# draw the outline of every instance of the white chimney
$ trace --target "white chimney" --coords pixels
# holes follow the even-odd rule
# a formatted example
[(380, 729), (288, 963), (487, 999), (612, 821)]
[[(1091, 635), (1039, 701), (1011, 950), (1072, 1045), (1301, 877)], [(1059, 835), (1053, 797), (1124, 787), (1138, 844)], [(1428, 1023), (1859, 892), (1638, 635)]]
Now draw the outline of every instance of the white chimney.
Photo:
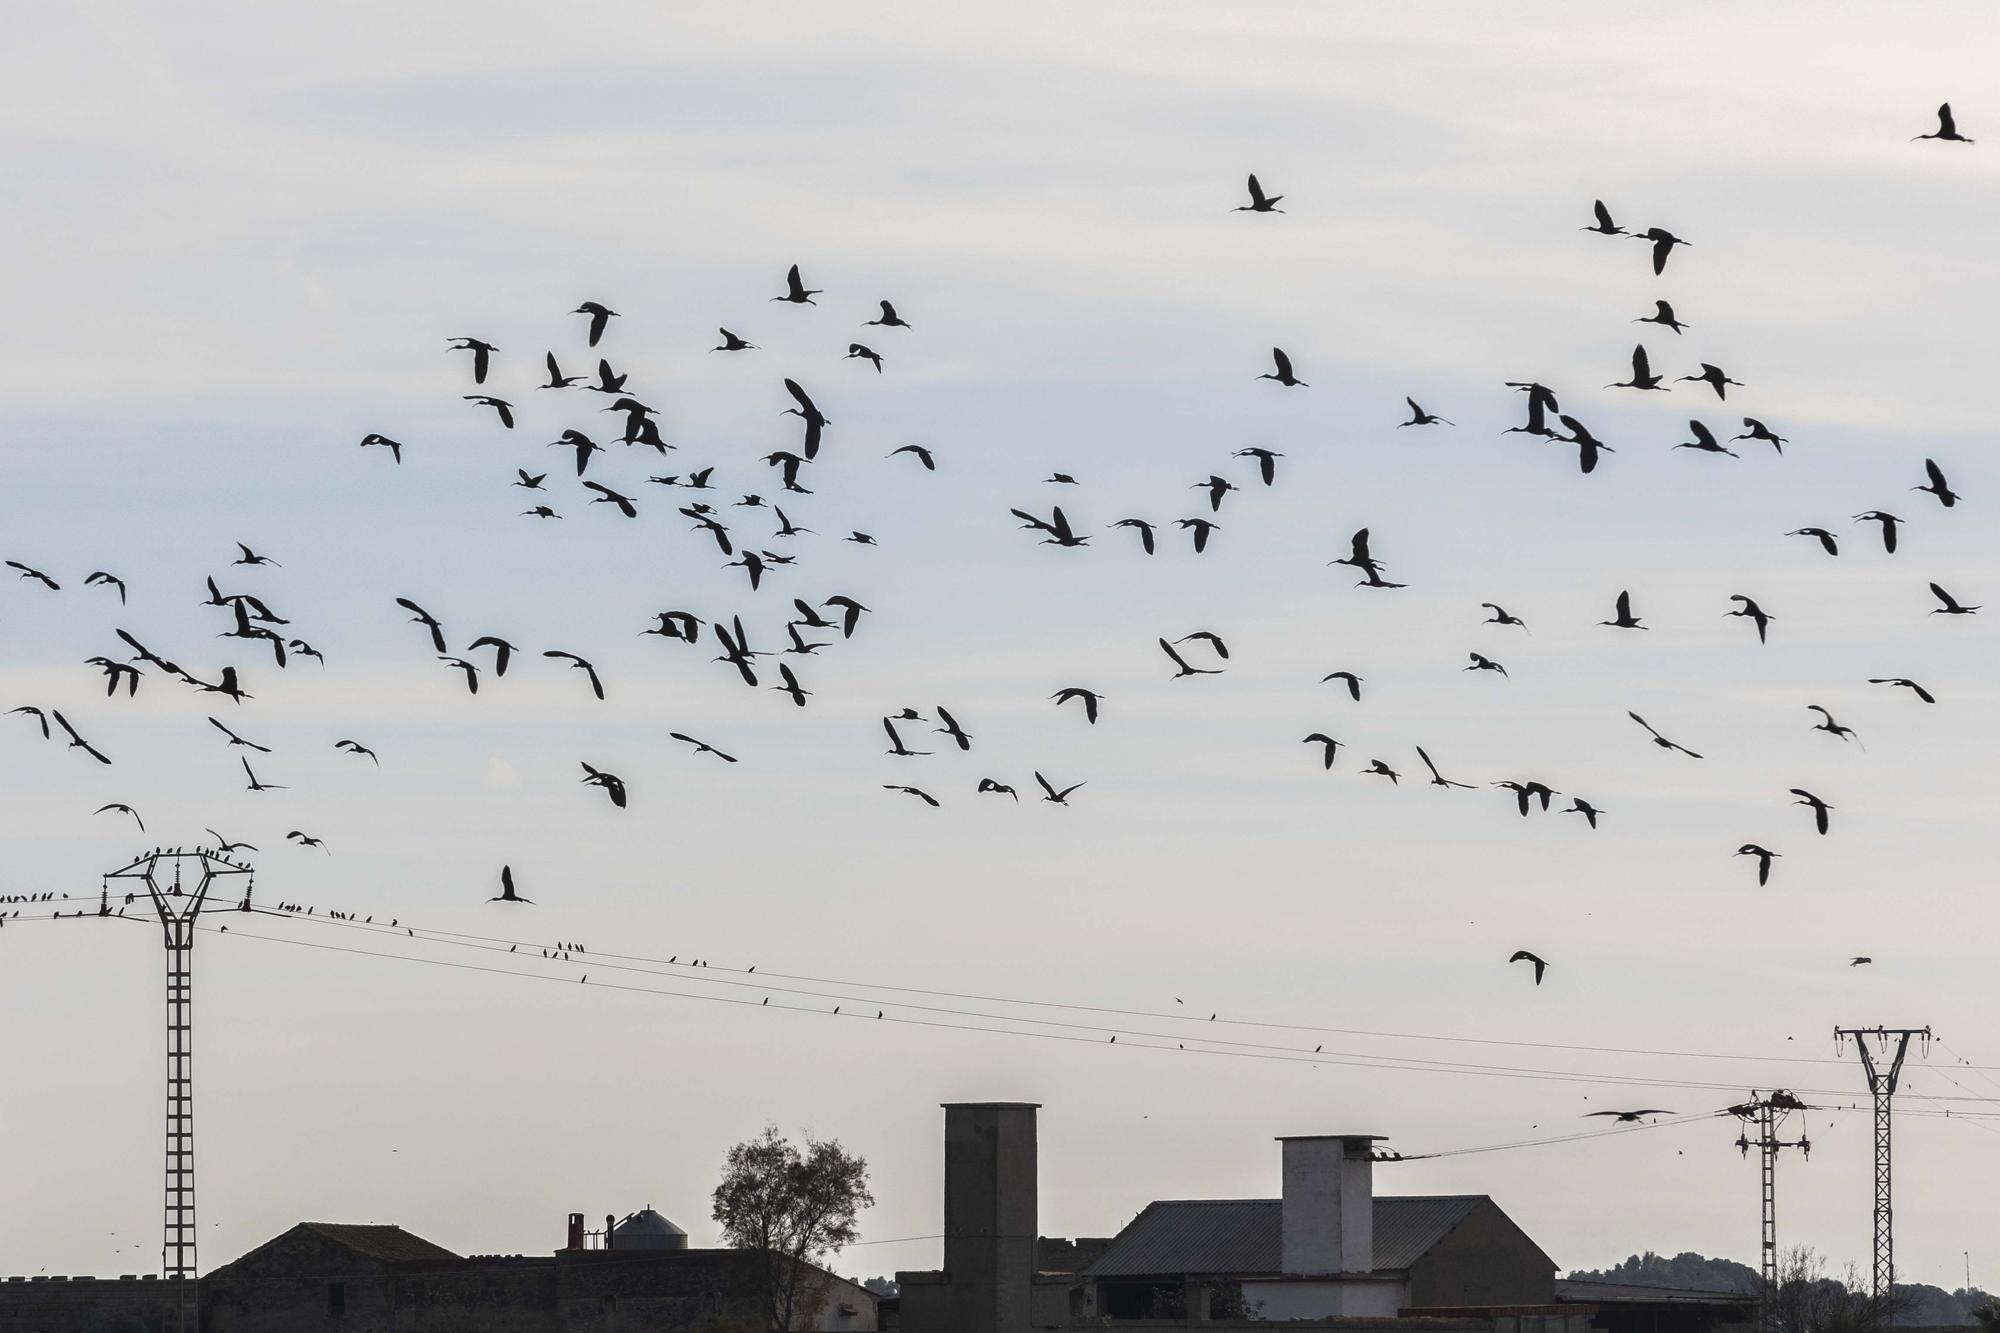
[(1281, 1265), (1286, 1276), (1321, 1276), (1370, 1273), (1374, 1269), (1372, 1171), (1372, 1145), (1382, 1137), (1367, 1135), (1281, 1137), (1283, 1189), (1281, 1209)]

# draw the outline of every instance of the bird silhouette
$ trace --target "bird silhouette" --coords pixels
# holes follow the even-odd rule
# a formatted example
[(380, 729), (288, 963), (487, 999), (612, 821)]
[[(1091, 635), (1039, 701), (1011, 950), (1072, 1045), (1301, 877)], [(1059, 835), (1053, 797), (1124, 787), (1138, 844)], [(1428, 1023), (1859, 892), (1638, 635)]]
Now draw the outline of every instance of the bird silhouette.
[(1869, 678), (1869, 683), (1881, 684), (1910, 689), (1921, 702), (1928, 704), (1936, 703), (1936, 699), (1928, 690), (1914, 681), (1906, 678)]
[(1607, 207), (1602, 200), (1595, 200), (1593, 204), (1594, 224), (1579, 229), (1609, 236), (1616, 235), (1630, 235), (1625, 229), (1616, 225)]
[(298, 830), (292, 830), (285, 835), (287, 839), (307, 848), (315, 847), (330, 854), (330, 849), (326, 847), (323, 839), (310, 835)]
[(626, 518), (637, 518), (637, 509), (633, 499), (595, 481), (586, 480), (582, 483), (585, 488), (597, 493), (597, 498), (589, 502), (593, 504), (607, 503), (614, 504)]
[(1212, 532), (1219, 530), (1219, 525), (1199, 517), (1176, 519), (1174, 525), (1190, 532), (1192, 539), (1192, 549), (1198, 554), (1205, 552)]
[(1741, 383), (1730, 378), (1719, 368), (1703, 361), (1700, 374), (1679, 377), (1679, 382), (1698, 382), (1710, 384), (1719, 399), (1726, 399), (1726, 387), (1733, 385), (1741, 388)]
[(1826, 732), (1843, 740), (1858, 741), (1858, 736), (1853, 729), (1837, 722), (1829, 711), (1823, 706), (1809, 703), (1808, 710), (1820, 714), (1821, 721), (1813, 725), (1812, 729)]
[(503, 428), (511, 430), (516, 425), (511, 402), (488, 395), (463, 395), (463, 400), (491, 408), (495, 413)]
[(1598, 827), (1598, 820), (1604, 811), (1580, 797), (1573, 797), (1571, 805), (1565, 808), (1561, 813), (1578, 813), (1584, 815), (1590, 828), (1594, 830)]
[(1510, 963), (1526, 961), (1532, 964), (1534, 975), (1534, 983), (1538, 986), (1542, 984), (1544, 974), (1549, 965), (1542, 958), (1527, 950), (1517, 950), (1508, 958)]
[(143, 821), (136, 811), (130, 806), (126, 804), (113, 802), (100, 806), (92, 813), (99, 814), (110, 812), (116, 812), (125, 814), (133, 818), (141, 832), (145, 831), (145, 826)]
[(916, 757), (932, 753), (909, 750), (897, 731), (892, 718), (886, 717), (882, 719), (882, 725), (891, 742), (891, 749), (884, 753), (897, 757)]
[(1082, 702), (1087, 724), (1096, 725), (1103, 697), (1094, 691), (1080, 687), (1065, 687), (1049, 697), (1059, 705), (1078, 700)]
[[(59, 710), (49, 709), (48, 716), (69, 738), (66, 749), (80, 749), (103, 765), (110, 765), (112, 761), (82, 737)], [(46, 722), (43, 730), (47, 734)]]
[(473, 355), (473, 376), (475, 384), (484, 384), (487, 378), (492, 354), (499, 349), (491, 344), (473, 337), (461, 336), (447, 340), (451, 350), (470, 351)]
[(252, 792), (259, 792), (286, 789), (280, 785), (264, 783), (257, 777), (248, 762), (247, 757), (242, 757), (240, 761), (248, 779), (248, 790)]
[(1964, 143), (1970, 145), (1976, 141), (1959, 134), (1949, 103), (1942, 103), (1937, 110), (1938, 128), (1935, 132), (1914, 136), (1911, 141), (1930, 139)]
[(1728, 599), (1740, 604), (1737, 610), (1722, 613), (1727, 617), (1741, 617), (1748, 618), (1754, 623), (1760, 643), (1766, 642), (1768, 623), (1775, 618), (1762, 609), (1756, 601), (1744, 595), (1732, 594)]
[(1517, 616), (1511, 614), (1498, 604), (1483, 601), (1480, 605), (1483, 609), (1489, 609), (1493, 614), (1479, 623), (1521, 627), (1525, 630), (1528, 628), (1525, 621)]
[(1265, 195), (1255, 174), (1250, 174), (1247, 179), (1247, 187), (1250, 203), (1236, 207), (1233, 211), (1247, 211), (1259, 213), (1282, 213), (1286, 211), (1274, 207), (1284, 196), (1280, 195), (1270, 196)]
[(1833, 807), (1806, 789), (1793, 788), (1788, 790), (1800, 799), (1792, 803), (1812, 808), (1814, 816), (1815, 828), (1820, 835), (1825, 835), (1829, 829), (1828, 813)]
[(1108, 525), (1112, 528), (1133, 528), (1139, 532), (1141, 545), (1145, 554), (1149, 556), (1155, 554), (1156, 542), (1153, 524), (1139, 518), (1126, 518)]
[(60, 591), (60, 584), (44, 572), (12, 559), (5, 561), (7, 566), (20, 572), (19, 577), (23, 579), (38, 581), (51, 591)]
[(1445, 779), (1424, 748), (1421, 745), (1414, 747), (1424, 765), (1431, 775), (1428, 785), (1446, 788), (1456, 788), (1470, 790), (1475, 789), (1472, 784)]
[(1745, 417), (1741, 420), (1746, 429), (1745, 433), (1734, 436), (1732, 440), (1742, 440), (1746, 439), (1770, 443), (1778, 454), (1782, 454), (1784, 444), (1788, 442), (1787, 438), (1779, 436), (1760, 420), (1755, 418)]
[(1400, 785), (1400, 774), (1384, 761), (1379, 759), (1372, 759), (1366, 769), (1362, 770), (1363, 775), (1374, 775), (1387, 777), (1393, 785)]
[(1332, 672), (1321, 678), (1321, 684), (1338, 680), (1343, 682), (1352, 700), (1359, 702), (1361, 695), (1361, 686), (1364, 679), (1350, 671), (1341, 670)]
[(1604, 387), (1624, 387), (1652, 391), (1668, 391), (1663, 386), (1662, 377), (1651, 371), (1647, 352), (1643, 345), (1635, 345), (1632, 355), (1632, 379), (1611, 384)]
[(1651, 322), (1669, 328), (1678, 334), (1682, 333), (1689, 326), (1678, 320), (1672, 306), (1667, 300), (1655, 300), (1656, 309), (1653, 315), (1635, 318), (1632, 322)]
[(933, 453), (929, 448), (918, 444), (906, 444), (891, 451), (888, 456), (892, 458), (898, 455), (908, 453), (915, 457), (925, 471), (936, 471), (936, 465)]
[(1831, 556), (1838, 556), (1838, 543), (1835, 534), (1822, 527), (1807, 527), (1786, 532), (1787, 536), (1806, 536), (1817, 540), (1825, 553)]
[(1223, 668), (1198, 668), (1191, 666), (1169, 641), (1162, 637), (1157, 640), (1159, 647), (1177, 667), (1174, 679), (1204, 674), (1223, 674)]
[(1689, 428), (1696, 438), (1692, 441), (1679, 443), (1673, 446), (1677, 449), (1684, 448), (1739, 457), (1736, 453), (1717, 440), (1711, 430), (1702, 421), (1690, 419)]
[(440, 660), (450, 666), (463, 672), (466, 685), (469, 693), (476, 695), (478, 691), (478, 667), (473, 663), (461, 658), (441, 654)]
[(1511, 780), (1504, 780), (1491, 783), (1494, 787), (1506, 789), (1513, 792), (1518, 812), (1524, 818), (1530, 814), (1533, 803), (1539, 801), (1542, 812), (1547, 814), (1554, 795), (1559, 794), (1539, 781), (1520, 782)]
[(785, 410), (782, 414), (800, 416), (805, 425), (803, 457), (808, 460), (814, 459), (819, 451), (825, 426), (831, 424), (804, 389), (794, 380), (786, 378), (783, 385), (797, 406)]
[(817, 304), (810, 298), (822, 293), (821, 289), (808, 289), (804, 287), (798, 266), (795, 262), (788, 270), (786, 282), (787, 290), (784, 295), (769, 299), (796, 304)]
[(1628, 1111), (1618, 1111), (1608, 1110), (1585, 1113), (1583, 1118), (1602, 1117), (1614, 1117), (1621, 1123), (1641, 1122), (1645, 1117), (1657, 1115), (1671, 1115), (1675, 1112), (1654, 1108)]
[(1625, 629), (1649, 630), (1632, 611), (1629, 590), (1622, 590), (1616, 597), (1614, 618), (1598, 622), (1597, 624)]
[(1509, 674), (1503, 665), (1476, 652), (1469, 652), (1470, 665), (1461, 669), (1465, 671), (1493, 671), (1505, 677)]
[(722, 761), (733, 764), (739, 762), (737, 757), (722, 751), (710, 744), (678, 731), (669, 732), (670, 738), (692, 746), (697, 754), (712, 754)]
[(1578, 446), (1578, 459), (1580, 472), (1587, 475), (1593, 472), (1598, 465), (1600, 453), (1617, 452), (1596, 438), (1579, 420), (1567, 414), (1559, 414), (1559, 419), (1570, 432), (1569, 436), (1555, 437)]
[(1313, 732), (1303, 738), (1301, 743), (1321, 745), (1322, 751), (1323, 770), (1331, 771), (1335, 761), (1336, 754), (1342, 743), (1322, 732)]
[(1034, 777), (1044, 792), (1043, 801), (1060, 805), (1067, 805), (1069, 796), (1086, 783), (1080, 782), (1059, 789), (1052, 785), (1040, 771), (1034, 771)]
[(757, 345), (749, 343), (726, 328), (719, 328), (718, 333), (724, 339), (722, 343), (710, 349), (711, 352), (732, 352), (756, 349)]
[(548, 378), (545, 382), (537, 386), (537, 389), (562, 389), (574, 387), (584, 382), (584, 377), (564, 374), (554, 353), (549, 351), (545, 356), (545, 367)]
[(949, 711), (939, 704), (936, 708), (938, 719), (943, 725), (935, 729), (937, 733), (949, 736), (961, 752), (970, 751), (972, 736), (964, 731)]
[(1949, 593), (1935, 581), (1929, 584), (1930, 591), (1942, 605), (1932, 610), (1929, 614), (1947, 614), (1951, 615), (1972, 614), (1981, 609), (1981, 605), (1962, 605)]
[(359, 441), (359, 447), (384, 447), (390, 450), (394, 462), (400, 466), (402, 443), (385, 435), (370, 432)]
[(371, 748), (351, 739), (345, 739), (336, 741), (335, 748), (357, 756), (365, 756), (370, 758), (376, 766), (380, 766), (379, 756)]
[(1661, 748), (1681, 753), (1695, 759), (1702, 759), (1704, 756), (1666, 738), (1642, 717), (1635, 712), (1628, 710), (1628, 717), (1650, 734), (1653, 744)]
[(872, 364), (879, 375), (882, 371), (882, 359), (880, 355), (862, 343), (850, 343), (844, 359), (863, 359)]
[(880, 326), (885, 327), (906, 328), (913, 327), (900, 316), (891, 302), (887, 300), (878, 300), (880, 313), (878, 317), (864, 322), (864, 327)]
[(510, 865), (503, 865), (500, 876), (501, 894), (488, 899), (489, 902), (504, 902), (531, 905), (533, 901), (520, 897), (517, 893)]
[(1503, 433), (1527, 433), (1553, 438), (1555, 433), (1547, 424), (1546, 416), (1559, 413), (1559, 406), (1556, 396), (1548, 387), (1536, 382), (1509, 382), (1505, 385), (1527, 395), (1527, 421), (1524, 425), (1507, 428)]
[(914, 786), (894, 784), (882, 784), (884, 789), (908, 794), (921, 800), (929, 807), (936, 808), (940, 807), (940, 802), (924, 790)]
[(1293, 372), (1292, 361), (1282, 348), (1273, 347), (1272, 353), (1275, 369), (1273, 373), (1261, 374), (1255, 378), (1272, 380), (1285, 387), (1309, 387), (1307, 383), (1296, 378)]
[(240, 746), (255, 750), (261, 753), (271, 753), (270, 748), (245, 739), (217, 719), (211, 716), (207, 719), (211, 725), (228, 737), (230, 746)]
[[(1929, 484), (1910, 488), (1913, 490), (1933, 494), (1944, 508), (1954, 507), (1960, 496), (1950, 488), (1942, 471), (1934, 460), (1926, 458), (1924, 465)], [(121, 584), (121, 602), (123, 597)]]
[(1211, 512), (1218, 512), (1223, 498), (1226, 494), (1239, 489), (1223, 477), (1212, 475), (1205, 481), (1196, 483), (1189, 489), (1206, 490), (1211, 503)]
[(1691, 245), (1663, 228), (1653, 227), (1642, 233), (1634, 233), (1634, 238), (1651, 243), (1653, 270), (1656, 276), (1662, 274), (1668, 258), (1674, 247)]
[(585, 785), (591, 785), (599, 787), (605, 791), (614, 807), (621, 809), (627, 808), (628, 799), (624, 781), (616, 775), (596, 768), (584, 761), (581, 765), (587, 775), (580, 781)]
[(1425, 410), (1412, 398), (1406, 396), (1405, 401), (1412, 414), (1409, 420), (1398, 423), (1398, 428), (1414, 426), (1422, 427), (1436, 424), (1455, 425), (1456, 423)]
[(412, 613), (411, 622), (424, 625), (429, 632), (436, 652), (442, 654), (448, 650), (440, 622), (429, 613), (408, 598), (398, 597), (395, 603)]
[(990, 778), (981, 778), (976, 789), (977, 793), (984, 794), (1004, 794), (1010, 796), (1018, 803), (1019, 799), (1018, 793), (1014, 787), (1000, 783)]
[(586, 315), (589, 320), (587, 336), (587, 345), (593, 348), (597, 346), (606, 328), (609, 318), (618, 317), (617, 312), (596, 301), (585, 301), (570, 313)]
[(1760, 887), (1768, 884), (1772, 860), (1782, 855), (1754, 843), (1744, 843), (1734, 854), (1740, 856), (1754, 856), (1757, 860), (1757, 881)]
[[(127, 589), (125, 582), (117, 576), (104, 571), (94, 571), (84, 579), (85, 585), (114, 587), (117, 591), (122, 606), (126, 603)], [(1953, 501), (1947, 500), (1947, 506)]]

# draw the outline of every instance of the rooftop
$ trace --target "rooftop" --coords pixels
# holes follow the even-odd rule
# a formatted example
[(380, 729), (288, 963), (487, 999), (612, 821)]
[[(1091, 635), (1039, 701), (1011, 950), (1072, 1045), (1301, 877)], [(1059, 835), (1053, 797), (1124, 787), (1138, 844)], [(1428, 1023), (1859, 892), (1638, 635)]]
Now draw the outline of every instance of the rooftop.
[[(1085, 1271), (1092, 1278), (1176, 1274), (1277, 1274), (1281, 1272), (1281, 1200), (1167, 1200), (1150, 1203)], [(1374, 1271), (1408, 1269), (1487, 1199), (1485, 1195), (1377, 1197), (1374, 1201)]]

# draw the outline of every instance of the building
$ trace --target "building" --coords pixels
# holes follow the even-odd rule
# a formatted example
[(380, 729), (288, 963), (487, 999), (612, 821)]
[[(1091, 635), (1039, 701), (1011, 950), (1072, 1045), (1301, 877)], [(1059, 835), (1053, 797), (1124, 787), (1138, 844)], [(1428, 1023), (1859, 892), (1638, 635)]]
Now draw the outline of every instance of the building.
[(1357, 1333), (1719, 1333), (1744, 1328), (1743, 1301), (1665, 1303), (1654, 1294), (1560, 1293), (1553, 1260), (1489, 1197), (1482, 1195), (1376, 1197), (1372, 1188), (1376, 1138), (1364, 1134), (1280, 1138), (1282, 1190), (1277, 1199), (1155, 1201), (1110, 1240), (1051, 1241), (1038, 1237), (1036, 1105), (998, 1102), (945, 1105), (944, 1268), (897, 1274), (900, 1296), (883, 1304), (883, 1328), (908, 1333), (1006, 1333), (1112, 1327), (1216, 1333), (1263, 1328), (1272, 1322)]
[[(608, 1245), (588, 1249), (580, 1215), (571, 1217), (568, 1246), (550, 1255), (464, 1257), (395, 1226), (302, 1223), (201, 1278), (197, 1287), (203, 1333), (732, 1333), (761, 1330), (764, 1264), (786, 1260), (756, 1249), (688, 1249), (686, 1233), (649, 1208), (621, 1220), (607, 1219)], [(0, 1283), (0, 1333), (158, 1333), (173, 1308), (173, 1285), (156, 1279), (12, 1279)], [(875, 1296), (863, 1288), (815, 1267), (810, 1272), (821, 1292), (815, 1329), (828, 1333), (870, 1333), (877, 1328)]]

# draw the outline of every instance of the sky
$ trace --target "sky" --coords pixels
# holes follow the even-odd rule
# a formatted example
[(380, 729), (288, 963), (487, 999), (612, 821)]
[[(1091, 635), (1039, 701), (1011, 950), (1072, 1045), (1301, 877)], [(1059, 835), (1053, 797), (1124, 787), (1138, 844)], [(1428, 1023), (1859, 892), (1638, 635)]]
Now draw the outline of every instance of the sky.
[[(1565, 1137), (1632, 1106), (1699, 1116), (1776, 1085), (1803, 1090), (1814, 1153), (1780, 1166), (1780, 1241), (1866, 1262), (1871, 1159), (1861, 1071), (1835, 1026), (1929, 1025), (1941, 1039), (1907, 1069), (1896, 1137), (1899, 1275), (1913, 1282), (2000, 1284), (2000, 1252), (1979, 1252), (1999, 1149), (2000, 1047), (1992, 1016), (1993, 615), (1931, 616), (1930, 580), (1974, 604), (2000, 588), (1984, 373), (1996, 358), (1995, 169), (1988, 146), (1911, 141), (1949, 98), (1967, 135), (2000, 135), (2000, 111), (1981, 104), (2000, 18), (1981, 6), (1211, 5), (250, 5), (81, 2), (20, 15), (0, 62), (0, 184), (11, 262), (0, 268), (0, 552), (61, 582), (0, 581), (0, 702), (63, 710), (110, 767), (0, 716), (1, 893), (81, 893), (152, 845), (252, 842), (259, 904), (313, 904), (314, 917), (212, 916), (195, 949), (202, 1262), (213, 1267), (299, 1220), (396, 1222), (464, 1254), (552, 1250), (565, 1217), (657, 1208), (710, 1244), (709, 1195), (728, 1147), (767, 1125), (839, 1140), (868, 1159), (876, 1202), (836, 1268), (861, 1277), (940, 1262), (942, 1101), (1040, 1101), (1042, 1232), (1108, 1236), (1154, 1198), (1276, 1196), (1279, 1133), (1371, 1132), (1410, 1155)], [(130, 921), (15, 921), (0, 929), (0, 1175), (8, 1271), (117, 1274), (157, 1266), (162, 1024), (159, 934)], [(1567, 1271), (1651, 1250), (1757, 1258), (1757, 1179), (1728, 1118), (1382, 1167), (1381, 1193), (1490, 1193)], [(857, 634), (798, 662), (803, 711), (689, 646), (640, 635), (661, 609), (743, 619), (775, 649), (793, 596), (866, 603)], [(731, 531), (765, 543), (771, 498), (811, 533), (754, 594), (648, 477), (709, 466)], [(618, 309), (600, 349), (659, 413), (670, 455), (625, 449), (595, 394), (537, 391), (544, 351), (588, 372), (581, 300)], [(84, 658), (120, 652), (120, 627), (205, 677), (232, 663), (254, 698), (235, 706), (156, 673), (114, 700)], [(280, 670), (203, 601), (205, 577), (264, 598), (325, 656)], [(1521, 380), (1543, 382), (1614, 451), (1583, 477), (1568, 446), (1519, 434)], [(524, 654), (473, 697), (394, 600), (434, 611), (454, 648), (498, 633)], [(833, 424), (796, 497), (758, 460), (800, 441), (784, 378), (805, 384)], [(637, 498), (637, 520), (591, 505), (550, 440), (573, 426), (610, 443), (589, 474)], [(1640, 244), (1586, 233), (1592, 201), (1688, 240), (1656, 278)], [(913, 759), (884, 756), (883, 715), (945, 706), (974, 736), (970, 753), (912, 722)], [(1749, 414), (1789, 440), (1727, 457), (1674, 449), (1694, 416), (1728, 437)], [(1620, 391), (1635, 341), (1672, 377), (1720, 364), (1742, 387)], [(1177, 680), (1155, 642), (1205, 629), (1231, 648), (1224, 674)], [(1534, 779), (1606, 811), (1521, 818), (1489, 781)], [(475, 403), (460, 334), (498, 346), (489, 389), (520, 407), (511, 433)], [(1363, 589), (1333, 560), (1362, 526), (1401, 590)], [(1043, 546), (1007, 512), (1062, 504), (1089, 546)], [(1234, 480), (1201, 556), (1178, 528), (1215, 472)], [(212, 715), (264, 746), (254, 794)], [(514, 469), (541, 472), (560, 521), (529, 519)], [(1895, 555), (1850, 516), (1880, 506), (1907, 520)], [(625, 777), (628, 810), (577, 782), (584, 760)], [(1930, 457), (1965, 498), (1949, 510), (1916, 493)], [(590, 657), (608, 690), (601, 703), (544, 649)], [(1736, 593), (1774, 614), (1769, 644), (1725, 613)], [(1096, 727), (1049, 695), (1077, 684), (1105, 696)], [(1253, 170), (1286, 213), (1236, 213)], [(1109, 523), (1132, 515), (1163, 524), (1158, 555)], [(1035, 800), (1035, 772), (1082, 787), (1064, 808)], [(1424, 786), (1415, 745), (1475, 791)], [(1310, 388), (1258, 381), (1279, 345)], [(771, 304), (798, 262), (818, 305)], [(1456, 425), (1401, 429), (1407, 394)], [(504, 863), (534, 906), (489, 904)], [(1705, 758), (1651, 747), (1630, 709)], [(1625, 589), (1648, 629), (1603, 628)], [(1836, 807), (1823, 839), (1789, 787)], [(1236, 449), (1282, 453), (1268, 489)], [(1762, 889), (1741, 843), (1782, 853)], [(1543, 986), (1506, 958), (1525, 947), (1551, 963)], [(1689, 329), (1633, 324), (1665, 298)], [(912, 327), (862, 328), (888, 298)], [(1787, 530), (1836, 530), (1837, 559)], [(1907, 675), (1939, 702), (1866, 682)], [(1331, 772), (1301, 736), (1342, 741)], [(711, 354), (721, 325), (758, 350)], [(1811, 730), (1825, 706), (1859, 741)], [(233, 568), (239, 541), (281, 564)], [(1361, 674), (1358, 703), (1321, 676)]]

